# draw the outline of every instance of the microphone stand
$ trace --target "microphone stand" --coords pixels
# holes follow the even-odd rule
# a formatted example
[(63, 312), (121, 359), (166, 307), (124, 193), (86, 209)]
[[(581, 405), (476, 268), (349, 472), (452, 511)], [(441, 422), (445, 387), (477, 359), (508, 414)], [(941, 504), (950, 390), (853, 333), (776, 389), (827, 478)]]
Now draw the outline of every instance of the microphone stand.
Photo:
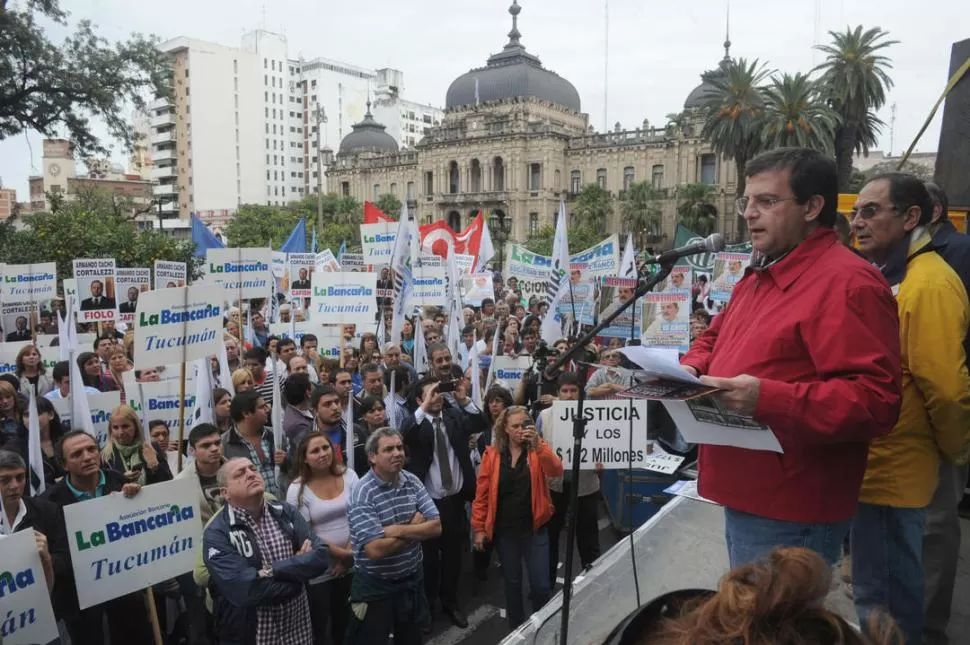
[[(586, 422), (584, 415), (586, 381), (585, 370), (581, 368), (579, 393), (576, 411), (573, 421), (573, 439), (571, 473), (572, 479), (569, 493), (568, 508), (566, 518), (566, 557), (561, 614), (560, 645), (569, 645), (567, 640), (570, 602), (572, 593), (572, 570), (575, 539), (576, 520), (578, 513), (578, 481), (580, 469), (582, 442), (585, 434)], [(548, 381), (555, 381), (565, 365), (582, 351), (598, 334), (623, 312), (635, 304), (637, 300), (653, 289), (668, 277), (676, 260), (661, 265), (658, 272), (645, 281), (639, 282), (631, 298), (598, 322), (596, 326), (576, 341), (575, 345), (544, 370), (543, 377)]]

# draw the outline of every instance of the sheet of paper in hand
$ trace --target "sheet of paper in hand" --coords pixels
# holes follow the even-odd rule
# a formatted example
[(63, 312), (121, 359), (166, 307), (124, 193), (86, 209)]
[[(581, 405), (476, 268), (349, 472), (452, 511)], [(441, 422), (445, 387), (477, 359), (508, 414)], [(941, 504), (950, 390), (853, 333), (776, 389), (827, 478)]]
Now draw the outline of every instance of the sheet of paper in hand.
[(618, 350), (639, 367), (633, 374), (636, 385), (625, 391), (617, 394), (618, 397), (660, 400), (686, 400), (714, 392), (718, 389), (706, 385), (680, 366), (676, 349), (668, 349), (637, 346), (631, 346)]
[(737, 414), (729, 410), (720, 403), (716, 395), (706, 395), (685, 401), (663, 400), (664, 406), (684, 438), (689, 443), (733, 446), (747, 449), (772, 451), (782, 453), (783, 449), (772, 430), (751, 417)]

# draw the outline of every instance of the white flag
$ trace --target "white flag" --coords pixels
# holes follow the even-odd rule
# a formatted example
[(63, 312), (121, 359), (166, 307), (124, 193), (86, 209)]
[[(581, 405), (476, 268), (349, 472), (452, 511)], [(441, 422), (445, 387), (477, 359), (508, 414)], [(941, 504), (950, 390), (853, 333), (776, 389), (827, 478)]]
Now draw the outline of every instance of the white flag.
[(76, 328), (71, 295), (65, 294), (65, 316), (59, 319), (58, 323), (59, 360), (63, 361), (70, 360), (71, 351), (76, 343)]
[(28, 456), (30, 476), (30, 485), (32, 497), (45, 492), (45, 485), (43, 459), (40, 431), (40, 425), (35, 388), (30, 386), (29, 391), (28, 418)]
[(220, 374), (220, 386), (224, 389), (228, 391), (231, 397), (235, 397), (235, 390), (232, 381), (232, 373), (229, 367), (227, 351), (224, 340), (220, 345), (217, 357), (219, 362)]
[(409, 225), (406, 205), (402, 205), (391, 261), (391, 268), (394, 278), (394, 297), (392, 314), (391, 337), (391, 342), (400, 343), (406, 312), (406, 305), (409, 295), (412, 275), (411, 250), (411, 229)]
[(344, 413), (345, 437), (346, 450), (345, 459), (348, 470), (354, 470), (355, 464), (355, 445), (356, 435), (353, 420), (354, 398), (352, 392), (349, 396), (347, 408)]
[(416, 319), (414, 329), (413, 361), (413, 365), (416, 371), (420, 374), (428, 371), (427, 358), (427, 352), (422, 323), (421, 319)]
[(396, 396), (396, 369), (392, 368), (390, 372), (390, 382), (389, 395), (387, 399), (385, 399), (386, 403), (388, 422), (389, 427), (398, 428), (398, 420), (397, 418), (398, 408)]
[(562, 321), (557, 310), (569, 287), (569, 257), (565, 207), (565, 202), (561, 201), (557, 219), (549, 281), (547, 285), (547, 292), (550, 296), (549, 307), (542, 322), (539, 336), (551, 346), (562, 337)]
[(212, 371), (209, 365), (209, 357), (195, 360), (195, 380), (196, 387), (193, 426), (203, 423), (216, 424), (213, 406), (212, 395), (214, 387), (212, 380)]
[(478, 256), (474, 272), (483, 272), (486, 264), (495, 256), (495, 252), (488, 225), (488, 220), (483, 216), (482, 233), (480, 241)]
[(631, 232), (628, 237), (620, 264), (618, 273), (618, 277), (625, 278), (637, 278), (636, 255), (633, 243), (633, 236)]
[(89, 404), (82, 375), (77, 362), (77, 351), (72, 347), (69, 358), (71, 406), (71, 428), (84, 431), (93, 436), (95, 435)]
[(471, 368), (471, 397), (474, 404), (479, 410), (483, 410), (482, 400), (480, 367), (477, 333), (474, 338), (472, 347), (470, 351), (470, 356), (469, 361)]
[(493, 336), (493, 341), (491, 351), (491, 359), (486, 377), (486, 393), (492, 382), (495, 366), (495, 360), (498, 352), (500, 337), (499, 329), (497, 327)]

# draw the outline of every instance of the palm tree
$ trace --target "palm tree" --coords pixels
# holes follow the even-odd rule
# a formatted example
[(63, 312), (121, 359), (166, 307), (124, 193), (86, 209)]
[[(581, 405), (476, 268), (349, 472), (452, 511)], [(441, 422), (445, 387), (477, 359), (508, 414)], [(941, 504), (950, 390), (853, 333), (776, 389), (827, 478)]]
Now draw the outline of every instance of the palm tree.
[(584, 185), (576, 200), (571, 212), (577, 217), (581, 226), (586, 227), (603, 235), (613, 213), (612, 194), (597, 183)]
[(671, 138), (682, 138), (688, 121), (686, 112), (677, 113), (670, 113), (666, 115), (666, 135)]
[(813, 148), (830, 154), (834, 151), (835, 134), (839, 124), (839, 117), (821, 96), (819, 85), (806, 74), (798, 73), (791, 75), (786, 73), (779, 77), (773, 77), (769, 86), (764, 88), (765, 108), (762, 142), (766, 148), (786, 146)]
[(888, 33), (877, 27), (866, 30), (860, 25), (853, 29), (847, 27), (844, 32), (829, 32), (832, 39), (831, 44), (816, 47), (826, 54), (826, 60), (815, 69), (822, 72), (820, 80), (825, 98), (842, 120), (835, 137), (835, 153), (838, 169), (840, 190), (846, 190), (851, 180), (853, 152), (861, 152), (867, 155), (883, 124), (873, 113), (885, 104), (887, 91), (894, 85), (886, 70), (893, 68), (890, 59), (879, 52), (899, 41), (887, 40)]
[[(737, 196), (743, 196), (745, 185), (745, 169), (747, 162), (762, 150), (762, 131), (765, 103), (761, 85), (770, 72), (756, 59), (749, 63), (745, 58), (723, 60), (719, 72), (708, 77), (710, 88), (705, 104), (707, 113), (702, 135), (711, 142), (714, 152), (735, 162), (737, 170)], [(738, 217), (738, 232), (744, 232), (744, 220)]]
[[(657, 235), (660, 231), (662, 224), (662, 208), (661, 201), (664, 197), (659, 191), (655, 190), (650, 182), (645, 181), (631, 183), (629, 189), (620, 197), (619, 212), (626, 225), (628, 230), (635, 233), (640, 232), (646, 232), (646, 235)], [(645, 240), (641, 240), (641, 247), (645, 241)]]
[(715, 231), (717, 224), (717, 208), (710, 203), (714, 196), (714, 190), (712, 186), (702, 183), (692, 183), (680, 186), (677, 193), (678, 203), (676, 208), (678, 223), (700, 236), (706, 236), (711, 234)]

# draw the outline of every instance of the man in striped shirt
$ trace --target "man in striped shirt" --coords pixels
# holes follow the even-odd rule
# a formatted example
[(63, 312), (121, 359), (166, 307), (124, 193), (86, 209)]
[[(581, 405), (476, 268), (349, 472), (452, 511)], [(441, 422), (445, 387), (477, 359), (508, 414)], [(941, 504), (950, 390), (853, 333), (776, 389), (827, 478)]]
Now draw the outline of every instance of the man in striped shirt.
[(423, 584), (422, 551), (420, 542), (437, 537), (442, 533), (438, 510), (419, 479), (403, 469), (405, 458), (402, 434), (391, 428), (379, 428), (368, 437), (366, 449), (372, 468), (352, 489), (348, 513), (356, 570), (350, 596), (352, 616), (346, 644), (368, 645), (386, 640), (389, 633), (393, 632), (395, 645), (420, 645), (422, 641), (420, 625), (425, 623), (428, 611)]

